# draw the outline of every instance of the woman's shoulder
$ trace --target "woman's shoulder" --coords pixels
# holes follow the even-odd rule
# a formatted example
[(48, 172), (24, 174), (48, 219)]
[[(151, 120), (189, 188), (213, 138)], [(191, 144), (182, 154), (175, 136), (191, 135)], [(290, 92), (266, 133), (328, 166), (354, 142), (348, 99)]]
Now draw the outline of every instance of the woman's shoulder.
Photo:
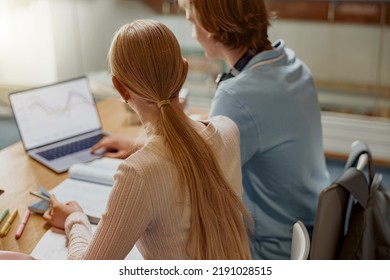
[(210, 125), (214, 126), (215, 130), (219, 136), (223, 137), (231, 137), (238, 138), (239, 136), (239, 130), (236, 124), (233, 120), (226, 116), (220, 115), (216, 115), (218, 116), (214, 116), (209, 119), (210, 123)]
[(160, 170), (165, 167), (164, 162), (156, 157), (153, 153), (149, 153), (148, 151), (142, 150), (132, 155), (122, 162), (119, 166), (114, 176), (115, 186), (120, 189), (124, 190), (127, 192), (137, 192), (143, 193), (148, 196), (153, 197), (157, 194), (155, 186), (155, 182), (158, 181), (158, 177), (161, 172)]
[(167, 154), (167, 150), (164, 145), (161, 139), (153, 139), (148, 141), (146, 145), (138, 151), (133, 154), (123, 161), (119, 167), (117, 171), (122, 173), (127, 174), (131, 173), (136, 174), (141, 177), (147, 177), (149, 173), (154, 171), (157, 166), (163, 166), (169, 162), (169, 154)]
[(215, 116), (214, 116), (209, 119), (210, 123), (216, 127), (216, 128), (225, 129), (237, 129), (237, 126), (234, 121), (230, 118), (226, 116), (222, 115), (217, 115)]

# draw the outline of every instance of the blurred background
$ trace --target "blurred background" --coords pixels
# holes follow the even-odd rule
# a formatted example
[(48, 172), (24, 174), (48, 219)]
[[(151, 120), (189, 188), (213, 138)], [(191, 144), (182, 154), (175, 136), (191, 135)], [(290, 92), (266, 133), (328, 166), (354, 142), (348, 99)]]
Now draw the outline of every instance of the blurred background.
[[(8, 93), (16, 90), (43, 85), (84, 75), (88, 76), (96, 99), (117, 97), (112, 87), (107, 67), (106, 55), (114, 32), (123, 24), (138, 18), (152, 18), (162, 21), (172, 29), (181, 44), (183, 53), (190, 63), (190, 71), (186, 84), (189, 91), (189, 106), (207, 108), (215, 90), (215, 77), (227, 67), (221, 62), (207, 59), (199, 45), (191, 36), (191, 28), (175, 0), (0, 0), (0, 150), (20, 140), (8, 102)], [(337, 174), (353, 141), (359, 139), (366, 141), (372, 149), (374, 157), (386, 174), (390, 168), (390, 2), (386, 0), (379, 1), (319, 0), (267, 0), (268, 5), (274, 16), (269, 33), (272, 42), (280, 38), (311, 68), (318, 89), (322, 112), (324, 143), (330, 168), (333, 174)]]

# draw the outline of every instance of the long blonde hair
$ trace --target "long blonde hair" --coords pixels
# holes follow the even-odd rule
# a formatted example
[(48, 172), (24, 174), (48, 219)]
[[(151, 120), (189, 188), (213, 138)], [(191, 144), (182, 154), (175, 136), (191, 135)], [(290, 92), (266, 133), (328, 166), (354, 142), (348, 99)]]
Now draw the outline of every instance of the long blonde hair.
[[(165, 140), (178, 171), (183, 188), (182, 193), (189, 193), (191, 208), (191, 226), (186, 248), (187, 255), (191, 259), (251, 259), (246, 228), (243, 218), (250, 223), (250, 218), (241, 200), (234, 192), (223, 174), (212, 150), (204, 139), (176, 112), (172, 106), (168, 105), (160, 107), (160, 115), (155, 129)], [(176, 98), (186, 78), (186, 66), (181, 54), (180, 47), (173, 33), (163, 24), (153, 20), (137, 20), (129, 24), (124, 25), (115, 35), (108, 56), (112, 74), (126, 87), (139, 97), (148, 102), (157, 103), (163, 100), (168, 100)]]

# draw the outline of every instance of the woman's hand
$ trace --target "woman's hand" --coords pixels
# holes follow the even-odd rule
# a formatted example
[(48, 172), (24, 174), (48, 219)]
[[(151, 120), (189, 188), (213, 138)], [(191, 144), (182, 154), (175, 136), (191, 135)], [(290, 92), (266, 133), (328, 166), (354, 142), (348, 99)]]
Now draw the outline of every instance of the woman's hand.
[(54, 195), (51, 195), (50, 200), (50, 206), (48, 210), (44, 213), (43, 218), (51, 225), (58, 228), (63, 229), (64, 229), (65, 221), (67, 217), (71, 214), (75, 212), (83, 212), (83, 211), (81, 207), (77, 202), (73, 201), (67, 202), (69, 203), (64, 204), (58, 201)]
[(132, 140), (120, 135), (108, 135), (101, 140), (92, 147), (89, 152), (93, 153), (99, 149), (104, 149), (105, 151), (102, 156), (113, 158), (125, 159), (144, 145), (146, 139), (139, 139), (139, 141)]

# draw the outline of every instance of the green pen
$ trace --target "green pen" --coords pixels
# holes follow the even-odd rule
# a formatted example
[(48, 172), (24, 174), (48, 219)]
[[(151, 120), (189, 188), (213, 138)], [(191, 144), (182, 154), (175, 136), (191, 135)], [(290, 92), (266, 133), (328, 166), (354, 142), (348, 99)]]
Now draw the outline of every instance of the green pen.
[(0, 224), (2, 222), (5, 217), (6, 217), (9, 212), (9, 208), (7, 208), (1, 213), (0, 218)]

